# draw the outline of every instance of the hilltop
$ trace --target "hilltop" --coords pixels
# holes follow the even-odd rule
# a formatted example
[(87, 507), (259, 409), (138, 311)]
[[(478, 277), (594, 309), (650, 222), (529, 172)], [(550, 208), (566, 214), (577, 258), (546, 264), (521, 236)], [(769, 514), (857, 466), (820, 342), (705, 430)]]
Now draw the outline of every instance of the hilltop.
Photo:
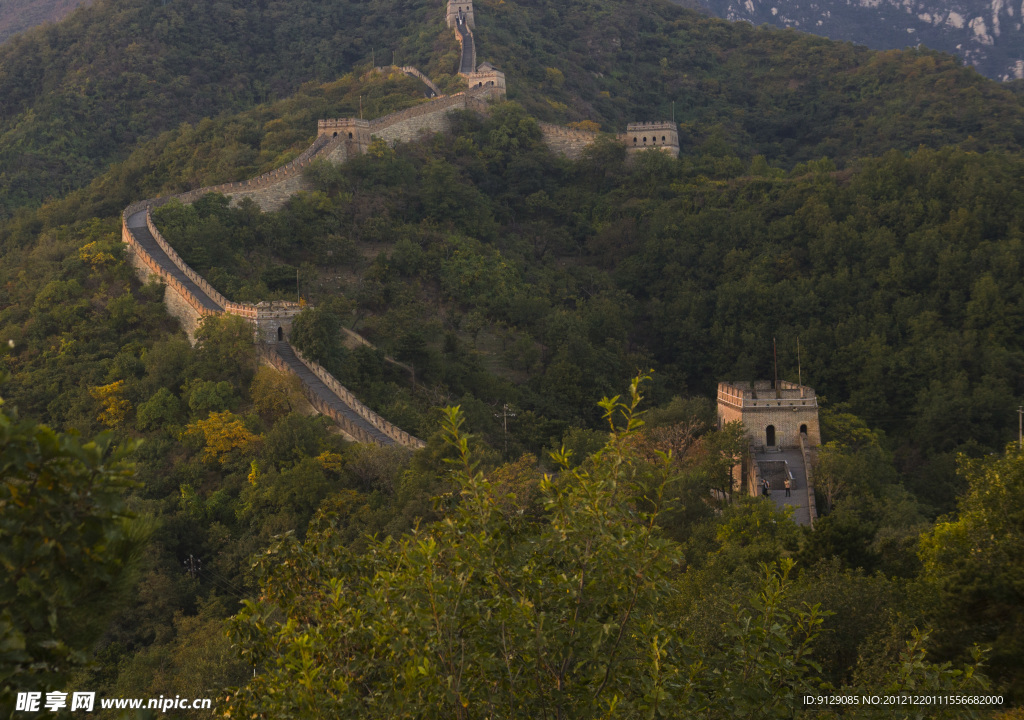
[[(689, 146), (726, 145), (749, 157), (759, 153), (786, 166), (825, 155), (841, 166), (857, 155), (962, 142), (972, 149), (1018, 148), (1024, 140), (1020, 97), (964, 68), (949, 56), (923, 51), (879, 53), (792, 32), (729, 24), (656, 0), (624, 5), (606, 0), (563, 3), (484, 2), (477, 34), (490, 60), (515, 79), (508, 94), (539, 119), (559, 122), (589, 120), (611, 131), (636, 118), (669, 118), (674, 111)], [(57, 25), (33, 29), (0, 47), (0, 199), (0, 216), (85, 185), (112, 162), (125, 159), (136, 144), (185, 123), (240, 110), (290, 95), (306, 82), (326, 82), (392, 58), (417, 67), (442, 84), (454, 74), (458, 46), (433, 2), (305, 2), (145, 3), (140, 0), (100, 0)]]

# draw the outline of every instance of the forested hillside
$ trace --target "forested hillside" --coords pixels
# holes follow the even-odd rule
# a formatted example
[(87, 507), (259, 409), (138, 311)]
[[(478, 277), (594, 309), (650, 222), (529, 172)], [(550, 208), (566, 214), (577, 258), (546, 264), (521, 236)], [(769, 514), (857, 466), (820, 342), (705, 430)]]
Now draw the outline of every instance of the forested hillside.
[[(663, 1), (626, 5), (607, 0), (561, 3), (482, 2), (477, 37), (488, 59), (511, 75), (510, 95), (540, 119), (558, 121), (592, 120), (608, 130), (621, 130), (628, 120), (671, 117), (674, 107), (688, 145), (724, 143), (744, 155), (762, 154), (785, 165), (826, 155), (841, 165), (855, 155), (965, 142), (973, 149), (1020, 147), (1024, 139), (1019, 113), (1021, 100), (940, 53), (877, 53), (800, 34), (714, 20)], [(100, 0), (61, 24), (33, 30), (0, 47), (0, 214), (81, 187), (112, 161), (122, 160), (137, 142), (188, 122), (287, 96), (309, 81), (325, 82), (372, 63), (413, 64), (443, 84), (455, 70), (458, 48), (434, 2), (408, 0), (379, 2), (221, 2)], [(252, 146), (258, 136), (241, 138)]]
[[(0, 139), (8, 217), (0, 223), (0, 340), (5, 341), (0, 429), (3, 516), (0, 560), (19, 583), (0, 583), (0, 708), (21, 688), (92, 689), (117, 697), (214, 697), (219, 710), (247, 716), (444, 717), (601, 716), (616, 708), (622, 717), (839, 716), (801, 708), (804, 692), (1002, 694), (1001, 710), (1024, 701), (1020, 568), (1024, 458), (1012, 445), (1023, 388), (1024, 117), (1020, 97), (931, 52), (877, 53), (790, 33), (729, 25), (665, 4), (483, 2), (477, 8), (477, 43), (508, 75), (509, 102), (453, 117), (453, 130), (306, 171), (310, 188), (273, 213), (216, 195), (155, 210), (155, 221), (182, 256), (232, 300), (303, 299), (310, 307), (297, 318), (291, 339), (389, 420), (428, 441), (420, 452), (350, 444), (312, 413), (295, 380), (261, 364), (247, 324), (231, 316), (206, 322), (193, 348), (163, 308), (163, 285), (139, 282), (124, 257), (118, 216), (130, 201), (253, 175), (284, 164), (310, 144), (319, 117), (378, 116), (422, 102), (422, 85), (400, 74), (367, 72), (387, 42), (451, 92), (457, 47), (437, 4), (219, 4), (99, 2), (67, 22), (14, 41), (38, 62), (0, 46), (0, 81), (12, 90)], [(730, 469), (745, 447), (737, 427), (715, 428), (712, 392), (717, 380), (771, 377), (773, 337), (783, 377), (801, 376), (823, 399), (817, 523), (803, 529), (768, 503), (731, 494)], [(675, 100), (682, 154), (628, 153), (605, 136), (576, 161), (552, 154), (536, 123), (591, 120), (607, 131), (670, 114)], [(103, 508), (58, 491), (79, 472), (112, 498)], [(54, 492), (25, 495), (47, 453), (73, 456), (44, 478)], [(81, 568), (46, 550), (56, 536), (93, 554)], [(933, 717), (992, 717), (991, 707), (944, 706)], [(77, 593), (111, 600), (86, 624)], [(341, 327), (356, 329), (377, 346), (345, 347)], [(877, 708), (846, 708), (843, 717), (887, 717)], [(120, 444), (135, 467), (131, 474), (110, 449)]]

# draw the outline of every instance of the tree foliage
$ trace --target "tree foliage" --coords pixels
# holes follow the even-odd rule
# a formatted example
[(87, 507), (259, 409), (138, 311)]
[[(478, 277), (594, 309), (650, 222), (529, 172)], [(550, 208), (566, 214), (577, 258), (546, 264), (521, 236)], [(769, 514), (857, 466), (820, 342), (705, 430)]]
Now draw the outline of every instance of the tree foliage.
[[(763, 566), (756, 592), (732, 612), (720, 641), (705, 649), (691, 642), (686, 619), (667, 612), (686, 577), (679, 578), (680, 547), (657, 529), (662, 484), (649, 493), (641, 479), (652, 472), (666, 479), (672, 467), (667, 456), (651, 467), (630, 451), (641, 427), (637, 380), (625, 400), (615, 396), (600, 403), (611, 432), (608, 443), (582, 466), (545, 477), (540, 483), (542, 514), (503, 511), (491, 481), (472, 454), (459, 408), (445, 410), (444, 431), (460, 496), (458, 506), (441, 521), (401, 538), (373, 542), (364, 553), (348, 551), (330, 528), (311, 534), (304, 543), (286, 537), (257, 562), (262, 598), (248, 602), (232, 624), (232, 636), (244, 658), (256, 668), (256, 676), (231, 696), (228, 712), (248, 717), (496, 717), (789, 717), (804, 714), (801, 694), (823, 687), (812, 651), (826, 613), (819, 605), (796, 607), (790, 602), (792, 561)], [(885, 679), (895, 693), (918, 687), (957, 689), (983, 687), (972, 666), (960, 671), (929, 663), (917, 638)], [(873, 709), (855, 715), (874, 718)]]
[(958, 513), (941, 521), (921, 537), (920, 554), (923, 565), (921, 579), (933, 602), (933, 614), (941, 631), (935, 640), (946, 654), (962, 653), (962, 648), (968, 641), (990, 643), (992, 650), (990, 662), (993, 674), (1005, 681), (1013, 699), (1018, 702), (1024, 697), (1024, 646), (1020, 634), (1024, 604), (1021, 559), (1024, 547), (1024, 457), (1016, 445), (1007, 447), (1004, 455), (977, 460), (961, 459), (959, 473), (968, 481), (968, 490), (958, 502)]
[(5, 408), (0, 408), (0, 637), (0, 709), (13, 710), (14, 691), (56, 689), (76, 669), (90, 662), (91, 646), (104, 631), (114, 608), (123, 599), (150, 531), (148, 525), (129, 512), (124, 499), (125, 489), (133, 485), (133, 467), (127, 460), (131, 445), (116, 448), (109, 433), (87, 440), (57, 432), (46, 426), (20, 420)]

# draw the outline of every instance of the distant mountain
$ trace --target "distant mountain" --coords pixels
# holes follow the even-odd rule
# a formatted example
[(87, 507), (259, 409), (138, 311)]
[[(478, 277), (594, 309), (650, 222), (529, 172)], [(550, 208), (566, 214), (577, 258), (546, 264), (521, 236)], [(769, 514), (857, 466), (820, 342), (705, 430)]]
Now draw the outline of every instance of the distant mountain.
[(713, 15), (732, 21), (746, 21), (756, 24), (768, 23), (780, 27), (792, 28), (837, 40), (850, 41), (876, 49), (899, 49), (921, 45), (956, 55), (988, 77), (1002, 81), (1024, 78), (1024, 30), (1022, 24), (1024, 5), (1016, 0), (700, 0)]
[(90, 0), (1, 0), (0, 5), (0, 44), (12, 35), (48, 21), (53, 22), (60, 20), (80, 5), (84, 4)]

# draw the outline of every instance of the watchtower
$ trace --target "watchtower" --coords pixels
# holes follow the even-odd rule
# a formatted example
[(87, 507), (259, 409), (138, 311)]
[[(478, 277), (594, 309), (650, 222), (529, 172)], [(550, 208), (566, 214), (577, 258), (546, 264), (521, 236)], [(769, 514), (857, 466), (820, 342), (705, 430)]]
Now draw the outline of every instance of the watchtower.
[(256, 304), (256, 327), (257, 341), (270, 344), (289, 341), (293, 319), (304, 308), (300, 303), (289, 301), (264, 301)]
[(448, 0), (447, 7), (447, 16), (446, 18), (448, 27), (455, 27), (456, 23), (461, 20), (465, 22), (466, 26), (471, 29), (475, 28), (474, 14), (472, 0)]
[(340, 118), (338, 119), (323, 119), (318, 121), (318, 135), (333, 138), (344, 137), (350, 144), (350, 154), (363, 153), (368, 149), (371, 139), (369, 121), (352, 118)]
[(493, 88), (496, 93), (500, 96), (504, 96), (506, 92), (505, 74), (499, 70), (488, 62), (485, 62), (478, 66), (475, 72), (469, 73), (460, 73), (467, 81), (468, 89), (472, 90), (478, 88)]
[(805, 435), (808, 447), (820, 445), (820, 433), (817, 402), (814, 389), (784, 380), (775, 389), (769, 381), (752, 382), (722, 382), (718, 384), (717, 407), (720, 426), (737, 420), (742, 422), (753, 447), (768, 450), (800, 446), (800, 434)]
[(664, 121), (657, 122), (644, 122), (628, 123), (626, 132), (618, 136), (625, 145), (630, 152), (654, 148), (671, 154), (677, 158), (679, 154), (679, 143), (677, 126), (674, 122)]

